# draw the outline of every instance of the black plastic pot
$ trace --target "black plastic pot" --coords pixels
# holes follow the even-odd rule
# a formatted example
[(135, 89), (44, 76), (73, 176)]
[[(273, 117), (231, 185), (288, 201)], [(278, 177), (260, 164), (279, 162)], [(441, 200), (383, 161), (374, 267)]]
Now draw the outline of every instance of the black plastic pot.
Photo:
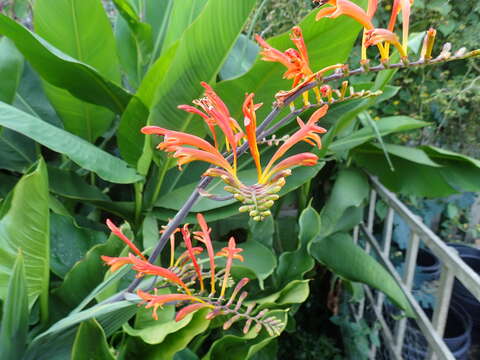
[[(469, 315), (457, 304), (452, 304), (449, 311), (443, 340), (452, 352), (456, 359), (463, 360), (467, 360), (471, 343), (472, 321)], [(408, 320), (407, 325), (404, 347), (402, 351), (402, 355), (406, 360), (423, 359), (426, 357), (428, 349), (427, 342), (423, 335), (418, 328), (414, 320)]]
[[(452, 296), (453, 300), (457, 303), (472, 317), (473, 321), (473, 342), (476, 344), (480, 344), (480, 303), (473, 295), (470, 291), (457, 280), (455, 280)], [(465, 262), (468, 265), (478, 274), (480, 274), (480, 250), (477, 250), (477, 253), (471, 253), (471, 255), (461, 255), (461, 257)]]
[(420, 248), (418, 252), (415, 271), (414, 280), (415, 287), (421, 287), (422, 283), (427, 282), (433, 281), (438, 279), (440, 275), (441, 269), (440, 263), (436, 256), (431, 252), (429, 250)]
[(449, 243), (448, 245), (451, 247), (455, 248), (458, 252), (460, 257), (465, 256), (475, 256), (480, 257), (480, 249), (478, 249), (474, 247), (458, 243)]

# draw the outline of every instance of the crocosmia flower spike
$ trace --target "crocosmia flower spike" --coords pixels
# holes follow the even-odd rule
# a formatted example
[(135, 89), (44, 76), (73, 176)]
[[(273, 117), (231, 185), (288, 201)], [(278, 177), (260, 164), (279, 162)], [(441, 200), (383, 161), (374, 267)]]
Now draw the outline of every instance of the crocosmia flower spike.
[[(300, 128), (285, 141), (267, 163), (266, 168), (262, 167), (256, 134), (257, 128), (256, 110), (263, 104), (254, 104), (254, 94), (247, 94), (243, 104), (244, 128), (240, 128), (237, 121), (228, 116), (229, 112), (224, 103), (210, 87), (206, 87), (207, 91), (206, 97), (210, 98), (211, 107), (206, 108), (211, 116), (195, 108), (184, 105), (179, 108), (197, 114), (208, 120), (207, 124), (221, 124), (220, 128), (234, 155), (233, 165), (223, 156), (219, 147), (219, 141), (214, 141), (214, 145), (194, 135), (153, 126), (147, 126), (142, 129), (143, 134), (156, 134), (164, 137), (158, 148), (171, 154), (177, 161), (179, 168), (183, 165), (193, 161), (203, 161), (215, 166), (208, 169), (203, 175), (221, 178), (227, 185), (223, 188), (244, 204), (239, 210), (248, 213), (254, 220), (259, 221), (270, 215), (270, 209), (278, 197), (278, 193), (285, 184), (285, 178), (291, 174), (291, 169), (298, 166), (315, 166), (319, 158), (314, 154), (308, 152), (295, 155), (282, 159), (285, 154), (296, 144), (302, 141), (321, 147), (321, 143), (319, 135), (327, 131), (315, 124), (326, 114), (328, 108), (327, 104), (317, 110), (305, 124), (300, 118), (296, 119)], [(244, 141), (248, 142), (250, 152), (257, 170), (257, 183), (250, 185), (245, 184), (238, 176), (236, 162), (236, 149)], [(211, 128), (213, 138), (218, 140), (218, 134)], [(211, 196), (207, 192), (203, 196)], [(214, 110), (217, 106), (218, 111)]]

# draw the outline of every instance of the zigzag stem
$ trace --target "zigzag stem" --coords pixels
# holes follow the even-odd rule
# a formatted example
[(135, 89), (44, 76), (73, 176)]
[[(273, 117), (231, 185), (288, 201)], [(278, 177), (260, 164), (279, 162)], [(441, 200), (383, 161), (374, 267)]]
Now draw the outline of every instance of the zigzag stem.
[[(305, 92), (325, 83), (346, 78), (352, 76), (373, 72), (378, 72), (386, 70), (418, 67), (428, 65), (434, 65), (467, 58), (480, 56), (480, 50), (475, 50), (467, 53), (458, 53), (453, 56), (446, 56), (443, 53), (438, 57), (434, 59), (418, 59), (417, 61), (411, 62), (404, 60), (394, 64), (382, 63), (378, 65), (371, 67), (365, 65), (353, 70), (342, 70), (331, 75), (315, 80), (294, 92), (283, 101), (282, 104), (274, 103), (272, 110), (258, 127), (256, 132), (258, 141), (270, 135), (280, 127), (277, 125), (266, 131), (266, 129), (280, 113), (282, 109), (292, 103)], [(210, 176), (201, 180), (196, 188), (175, 216), (168, 224), (159, 240), (157, 245), (148, 260), (153, 263), (158, 257), (168, 241), (170, 236), (173, 232), (183, 221), (199, 198), (201, 190), (205, 190), (212, 180)], [(106, 300), (102, 303), (110, 303), (123, 300), (125, 299), (124, 293), (131, 292), (140, 284), (141, 279), (135, 279), (126, 289)], [(301, 108), (298, 113), (288, 115), (279, 121), (282, 125), (290, 120), (293, 116), (297, 115), (306, 110)], [(248, 144), (246, 141), (242, 146), (237, 149), (237, 155), (240, 156), (248, 149)], [(231, 163), (233, 160), (233, 154), (230, 154), (227, 159)]]

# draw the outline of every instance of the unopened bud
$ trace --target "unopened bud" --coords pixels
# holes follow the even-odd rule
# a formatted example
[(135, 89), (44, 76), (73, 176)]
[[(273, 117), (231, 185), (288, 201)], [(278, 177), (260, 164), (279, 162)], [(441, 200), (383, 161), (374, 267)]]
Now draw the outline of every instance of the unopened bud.
[(258, 210), (253, 210), (249, 212), (249, 216), (251, 217), (255, 217), (259, 215), (259, 214)]
[(269, 188), (268, 192), (269, 194), (273, 194), (278, 193), (281, 189), (283, 187), (279, 186), (271, 186), (273, 187)]
[(245, 212), (250, 211), (251, 207), (252, 206), (246, 205), (241, 206), (239, 208), (239, 212)]
[(258, 222), (263, 220), (261, 216), (257, 216), (253, 217), (253, 220)]
[(420, 58), (423, 60), (429, 61), (430, 60), (432, 56), (431, 56), (435, 40), (436, 35), (436, 31), (434, 28), (430, 28), (427, 32), (424, 39)]
[(271, 215), (271, 213), (268, 209), (267, 211), (264, 211), (259, 214), (263, 217), (266, 217)]
[(236, 194), (240, 191), (236, 188), (231, 186), (224, 186), (224, 190), (231, 193)]
[(246, 199), (245, 198), (243, 195), (236, 193), (235, 195), (234, 193), (234, 198), (239, 201), (242, 202)]

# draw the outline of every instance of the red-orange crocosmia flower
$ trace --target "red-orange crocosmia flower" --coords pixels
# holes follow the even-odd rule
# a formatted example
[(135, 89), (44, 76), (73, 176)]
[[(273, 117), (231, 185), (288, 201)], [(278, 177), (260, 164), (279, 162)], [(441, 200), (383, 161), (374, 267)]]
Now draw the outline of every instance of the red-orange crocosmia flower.
[[(292, 88), (296, 88), (303, 82), (308, 83), (314, 80), (314, 73), (310, 67), (306, 44), (300, 27), (296, 26), (292, 28), (290, 36), (291, 41), (293, 42), (297, 49), (287, 49), (286, 51), (282, 52), (274, 48), (270, 45), (259, 35), (255, 36), (256, 40), (262, 49), (261, 53), (263, 61), (278, 62), (285, 66), (288, 70), (284, 73), (283, 77), (287, 79), (293, 79)], [(308, 91), (303, 94), (304, 103), (308, 106)], [(313, 88), (319, 102), (320, 100), (318, 88)]]
[(358, 22), (363, 25), (364, 28), (368, 30), (374, 28), (371, 19), (376, 9), (376, 5), (377, 1), (371, 1), (370, 9), (367, 13), (359, 6), (352, 2), (348, 0), (321, 0), (317, 2), (321, 5), (329, 4), (332, 7), (326, 7), (319, 10), (316, 16), (317, 21), (325, 17), (328, 18), (336, 18), (342, 15), (350, 17), (354, 19)]
[(185, 245), (186, 245), (189, 256), (193, 264), (195, 270), (197, 274), (197, 278), (199, 279), (201, 288), (200, 291), (204, 291), (204, 286), (203, 279), (200, 268), (196, 259), (195, 252), (194, 252), (191, 240), (190, 232), (188, 228), (188, 224), (185, 224), (183, 228), (181, 230)]
[(145, 308), (153, 308), (153, 312), (152, 315), (155, 320), (158, 320), (157, 309), (167, 303), (182, 301), (193, 301), (203, 303), (205, 302), (201, 299), (192, 295), (180, 294), (171, 294), (155, 295), (145, 292), (141, 290), (137, 290), (137, 294), (144, 302), (148, 302)]
[(202, 308), (211, 308), (215, 307), (211, 305), (206, 303), (195, 303), (184, 307), (177, 312), (175, 319), (176, 322), (180, 321), (186, 317), (189, 314), (198, 310)]
[(135, 246), (131, 240), (127, 238), (119, 228), (109, 219), (107, 219), (106, 222), (107, 225), (113, 234), (114, 234), (118, 237), (123, 241), (124, 241), (127, 246), (136, 254), (141, 258), (145, 260), (147, 260), (146, 259), (139, 249)]
[(409, 25), (410, 15), (411, 11), (411, 7), (415, 0), (394, 0), (390, 19), (388, 29), (391, 33), (394, 31), (396, 20), (401, 10), (402, 13), (402, 43), (403, 51), (407, 54), (408, 47)]
[(132, 269), (140, 275), (153, 275), (162, 277), (169, 281), (178, 285), (184, 289), (186, 293), (190, 295), (191, 293), (190, 289), (186, 285), (174, 272), (168, 269), (158, 266), (152, 264), (148, 262), (134, 257), (130, 255), (133, 266)]
[(224, 297), (227, 286), (228, 279), (233, 262), (234, 258), (243, 262), (244, 260), (242, 256), (238, 254), (244, 250), (236, 247), (235, 238), (231, 237), (228, 243), (228, 247), (225, 247), (215, 255), (219, 256), (223, 256), (227, 258), (227, 260), (225, 268), (225, 272), (221, 290), (220, 297), (222, 298)]
[(132, 264), (132, 261), (130, 257), (117, 257), (101, 256), (101, 258), (106, 264), (106, 265), (110, 266), (110, 270), (111, 272), (115, 272), (116, 271), (122, 267), (127, 264)]
[[(239, 127), (237, 122), (232, 120), (228, 123), (237, 129), (231, 147), (235, 148), (243, 141), (248, 141), (249, 149), (257, 170), (257, 183), (252, 185), (245, 185), (238, 177), (236, 166), (232, 166), (216, 146), (212, 145), (207, 141), (196, 136), (153, 126), (142, 127), (142, 133), (164, 135), (163, 141), (158, 145), (159, 149), (173, 154), (179, 166), (197, 160), (206, 162), (216, 166), (208, 169), (202, 176), (220, 177), (227, 185), (224, 189), (233, 194), (235, 198), (247, 206), (240, 207), (240, 211), (248, 211), (251, 217), (258, 221), (271, 214), (269, 209), (278, 197), (277, 193), (285, 183), (284, 177), (291, 175), (290, 169), (297, 166), (312, 166), (316, 164), (317, 159), (316, 155), (309, 153), (298, 154), (293, 158), (284, 160), (277, 164), (276, 163), (290, 148), (300, 141), (304, 141), (321, 146), (319, 135), (327, 131), (314, 124), (327, 112), (328, 106), (324, 106), (315, 112), (306, 124), (299, 120), (300, 129), (291, 136), (276, 152), (264, 170), (262, 169), (256, 134), (257, 128), (256, 110), (263, 104), (254, 104), (254, 94), (247, 94), (243, 104), (244, 124), (244, 131)], [(229, 114), (218, 96), (209, 88), (209, 97), (216, 100), (211, 102), (220, 108), (222, 114)], [(298, 40), (298, 46), (301, 50), (303, 41)]]
[(198, 212), (197, 216), (197, 221), (201, 229), (201, 231), (194, 232), (195, 239), (205, 244), (209, 258), (210, 264), (210, 269), (211, 277), (210, 275), (211, 291), (211, 295), (215, 294), (216, 290), (215, 289), (215, 261), (214, 256), (215, 256), (210, 236), (211, 229), (209, 228), (203, 215)]

